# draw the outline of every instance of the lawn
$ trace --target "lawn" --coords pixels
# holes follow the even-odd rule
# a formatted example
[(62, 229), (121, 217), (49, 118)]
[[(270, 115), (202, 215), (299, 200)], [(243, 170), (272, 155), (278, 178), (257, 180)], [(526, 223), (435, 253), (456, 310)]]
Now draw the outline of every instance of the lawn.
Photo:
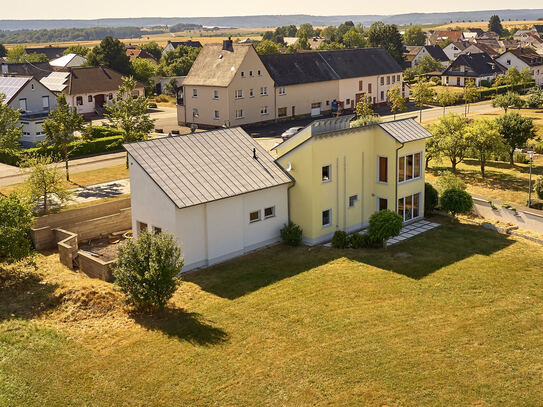
[(535, 406), (543, 401), (543, 339), (541, 323), (543, 312), (542, 246), (469, 225), (452, 225), (447, 221), (443, 226), (388, 249), (363, 251), (277, 246), (186, 276), (169, 309), (160, 315), (144, 316), (128, 313), (109, 284), (83, 277), (58, 265), (52, 255), (37, 257), (38, 273), (0, 278), (0, 406), (100, 406), (121, 405), (140, 406), (185, 405), (189, 406), (332, 405), (396, 406), (493, 405)]

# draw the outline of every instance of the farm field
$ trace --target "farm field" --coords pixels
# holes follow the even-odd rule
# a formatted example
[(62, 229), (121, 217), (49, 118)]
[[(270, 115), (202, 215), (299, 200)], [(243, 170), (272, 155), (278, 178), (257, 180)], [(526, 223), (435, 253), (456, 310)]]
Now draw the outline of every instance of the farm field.
[[(436, 26), (426, 29), (427, 30), (447, 30), (454, 29), (457, 27), (461, 27), (462, 29), (473, 28), (480, 28), (486, 30), (488, 29), (488, 21), (478, 21), (474, 22), (454, 22), (447, 24)], [(530, 21), (507, 21), (503, 20), (505, 21), (501, 21), (503, 27), (509, 29), (513, 27), (521, 29), (524, 26), (530, 27), (535, 24), (541, 24), (541, 21), (536, 20)]]
[(322, 247), (272, 247), (206, 270), (188, 274), (165, 312), (153, 315), (134, 314), (125, 309), (117, 292), (107, 283), (86, 278), (59, 265), (56, 254), (39, 255), (35, 260), (37, 268), (0, 266), (0, 404), (4, 406), (127, 405), (136, 406), (189, 405), (193, 406), (334, 405), (394, 406), (493, 405), (535, 406), (542, 400), (541, 371), (543, 364), (543, 338), (541, 330), (543, 270), (541, 266), (542, 246), (467, 224), (452, 225), (447, 218), (441, 227), (384, 250), (340, 250)]

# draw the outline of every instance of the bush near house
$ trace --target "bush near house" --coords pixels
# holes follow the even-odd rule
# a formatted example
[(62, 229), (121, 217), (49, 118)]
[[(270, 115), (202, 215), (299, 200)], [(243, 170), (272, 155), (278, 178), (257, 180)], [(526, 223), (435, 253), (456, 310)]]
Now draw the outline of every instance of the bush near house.
[(425, 210), (425, 214), (430, 215), (433, 211), (437, 205), (439, 197), (438, 192), (430, 183), (426, 182), (425, 184), (424, 205)]
[(333, 248), (342, 248), (340, 249), (347, 248), (349, 245), (349, 241), (347, 233), (344, 231), (339, 230), (334, 233), (331, 243)]
[(396, 212), (389, 210), (382, 210), (372, 214), (369, 221), (368, 234), (372, 239), (379, 240), (380, 242), (384, 242), (390, 238), (394, 237), (400, 234), (403, 223), (402, 217)]
[(87, 140), (92, 140), (111, 137), (118, 136), (122, 136), (123, 131), (117, 128), (112, 127), (100, 126), (91, 126), (85, 128), (83, 134), (83, 138)]
[(473, 200), (471, 195), (467, 192), (463, 190), (454, 188), (449, 188), (442, 193), (441, 200), (441, 205), (442, 209), (448, 212), (453, 216), (453, 222), (457, 214), (465, 214), (471, 212), (473, 205)]
[(280, 236), (284, 243), (291, 246), (299, 246), (302, 241), (302, 234), (303, 232), (300, 226), (294, 223), (290, 222), (289, 224), (285, 224), (280, 231)]
[(0, 196), (0, 262), (6, 261), (10, 262), (22, 259), (29, 255), (31, 248), (29, 236), (29, 232), (33, 217), (30, 207), (31, 206), (13, 194), (7, 197)]

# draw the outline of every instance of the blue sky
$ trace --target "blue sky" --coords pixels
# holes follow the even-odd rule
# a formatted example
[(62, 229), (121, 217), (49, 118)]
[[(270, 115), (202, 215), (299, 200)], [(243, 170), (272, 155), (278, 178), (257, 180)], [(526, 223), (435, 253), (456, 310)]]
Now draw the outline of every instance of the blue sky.
[(425, 0), (390, 0), (385, 2), (367, 1), (346, 1), (340, 2), (305, 0), (241, 1), (209, 0), (194, 1), (188, 0), (161, 0), (157, 2), (146, 0), (93, 0), (89, 2), (75, 2), (71, 0), (23, 0), (22, 2), (4, 1), (1, 7), (0, 19), (48, 19), (81, 18), (88, 19), (104, 17), (167, 17), (200, 16), (252, 15), (265, 14), (301, 14), (326, 15), (359, 14), (396, 14), (414, 12), (437, 12), (483, 10), (496, 10), (512, 8), (543, 8), (543, 2), (539, 0), (523, 0), (513, 3), (509, 0), (476, 1), (470, 0), (460, 0), (440, 2)]

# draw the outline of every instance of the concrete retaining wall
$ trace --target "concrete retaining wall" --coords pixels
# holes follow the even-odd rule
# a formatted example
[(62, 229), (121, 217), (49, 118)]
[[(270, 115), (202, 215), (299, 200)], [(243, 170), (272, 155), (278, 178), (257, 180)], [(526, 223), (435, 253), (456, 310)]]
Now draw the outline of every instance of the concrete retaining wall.
[(115, 260), (105, 262), (98, 258), (91, 255), (84, 251), (80, 250), (78, 252), (79, 267), (81, 271), (90, 277), (100, 279), (106, 281), (112, 281), (111, 265), (113, 264)]
[(496, 203), (493, 205), (485, 200), (473, 197), (474, 205), (474, 213), (482, 217), (493, 220), (507, 222), (517, 226), (522, 229), (538, 233), (543, 234), (543, 215), (529, 209), (519, 209), (515, 210), (506, 208)]
[(74, 267), (74, 261), (78, 254), (78, 239), (77, 234), (67, 231), (60, 229), (56, 229), (54, 230), (58, 245), (59, 259), (62, 264), (71, 269), (75, 268)]

